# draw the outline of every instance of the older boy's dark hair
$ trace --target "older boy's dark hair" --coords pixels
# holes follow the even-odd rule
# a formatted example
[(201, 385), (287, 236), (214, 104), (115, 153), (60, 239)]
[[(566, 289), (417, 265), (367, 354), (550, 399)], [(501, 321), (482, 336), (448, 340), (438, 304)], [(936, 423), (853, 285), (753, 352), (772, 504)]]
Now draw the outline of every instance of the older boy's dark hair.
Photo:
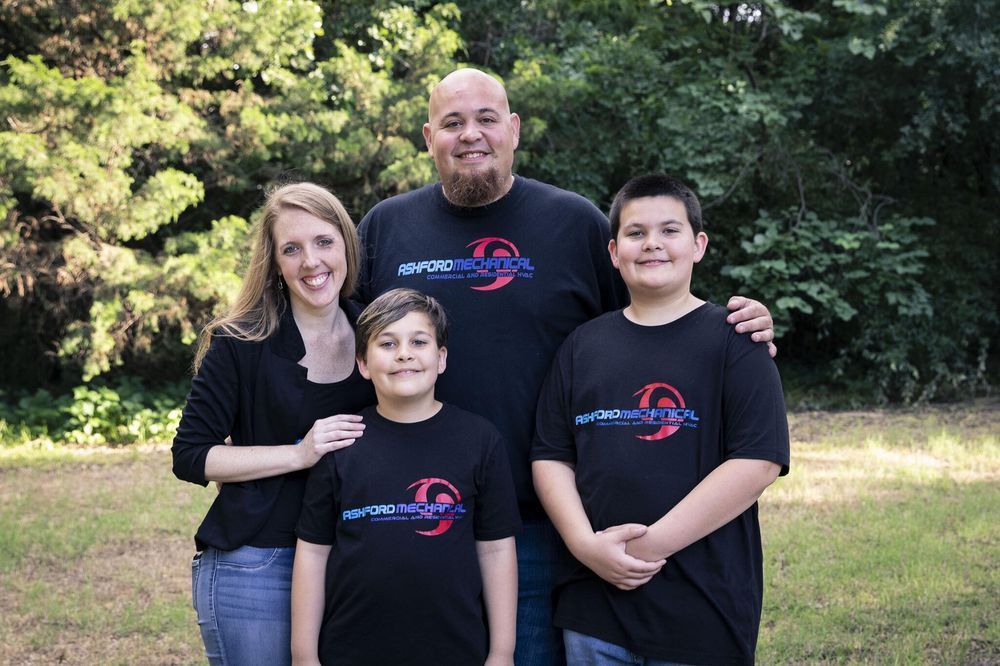
[(662, 174), (647, 174), (632, 178), (618, 191), (613, 202), (609, 216), (610, 220), (612, 238), (617, 238), (621, 223), (620, 219), (622, 210), (629, 201), (639, 198), (665, 196), (674, 198), (682, 202), (685, 208), (688, 220), (695, 234), (701, 233), (704, 227), (700, 202), (694, 192), (682, 182), (670, 176)]
[(420, 312), (427, 316), (435, 331), (436, 344), (440, 347), (445, 346), (447, 340), (448, 324), (444, 309), (436, 299), (413, 289), (405, 288), (396, 288), (384, 293), (371, 302), (359, 316), (356, 325), (356, 355), (364, 361), (367, 357), (367, 347), (369, 342), (376, 337), (390, 325), (412, 312)]

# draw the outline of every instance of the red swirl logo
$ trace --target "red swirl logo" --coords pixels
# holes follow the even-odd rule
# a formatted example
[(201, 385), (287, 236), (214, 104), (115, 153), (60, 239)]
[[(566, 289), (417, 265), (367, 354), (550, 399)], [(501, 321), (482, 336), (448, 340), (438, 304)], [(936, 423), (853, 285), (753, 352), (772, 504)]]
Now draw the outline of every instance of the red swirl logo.
[[(664, 383), (650, 383), (635, 393), (633, 397), (642, 395), (639, 402), (639, 408), (685, 408), (683, 396), (673, 387)], [(654, 433), (650, 435), (636, 435), (637, 438), (650, 441), (663, 439), (679, 431), (680, 425), (663, 425)], [(654, 400), (654, 394), (658, 393), (662, 396)], [(653, 417), (647, 417), (643, 420), (653, 420)]]
[[(470, 242), (466, 247), (474, 247), (473, 256), (477, 258), (498, 257), (521, 257), (517, 247), (511, 242), (505, 239), (497, 237), (487, 237)], [(517, 269), (499, 269), (494, 272), (499, 274), (491, 284), (471, 288), (475, 290), (486, 291), (498, 289), (512, 282)], [(476, 272), (483, 273), (490, 273), (489, 269), (483, 269)], [(501, 277), (501, 273), (507, 274)]]
[[(409, 485), (406, 490), (417, 488), (415, 495), (415, 501), (419, 503), (429, 503), (444, 504), (453, 506), (461, 502), (461, 496), (458, 490), (448, 481), (440, 478), (423, 478)], [(429, 536), (437, 536), (447, 531), (454, 523), (455, 511), (441, 513), (429, 511), (424, 511), (420, 514), (430, 519), (442, 515), (446, 517), (439, 520), (437, 526), (430, 530), (415, 530), (418, 534)], [(435, 486), (442, 486), (450, 492), (438, 492), (431, 501), (427, 499), (431, 494), (431, 488)]]

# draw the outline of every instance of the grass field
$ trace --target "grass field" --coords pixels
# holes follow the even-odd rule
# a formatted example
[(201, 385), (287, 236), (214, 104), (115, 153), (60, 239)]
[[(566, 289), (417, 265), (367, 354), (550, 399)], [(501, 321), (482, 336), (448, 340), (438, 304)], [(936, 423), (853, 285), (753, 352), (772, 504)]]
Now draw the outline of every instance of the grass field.
[[(766, 587), (758, 663), (999, 664), (1000, 654), (1000, 403), (994, 401), (918, 410), (791, 414), (793, 470), (768, 490), (760, 504), (766, 556)], [(215, 492), (175, 480), (169, 472), (169, 452), (162, 446), (120, 451), (0, 449), (0, 662), (7, 664), (182, 664), (203, 662), (189, 591), (193, 533)]]

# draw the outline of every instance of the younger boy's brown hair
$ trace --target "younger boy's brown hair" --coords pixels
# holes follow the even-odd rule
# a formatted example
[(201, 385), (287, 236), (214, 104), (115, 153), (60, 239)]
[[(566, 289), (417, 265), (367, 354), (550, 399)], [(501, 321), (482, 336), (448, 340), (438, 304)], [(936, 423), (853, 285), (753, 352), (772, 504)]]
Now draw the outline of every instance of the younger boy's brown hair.
[(434, 328), (437, 347), (444, 347), (447, 341), (448, 323), (444, 309), (436, 299), (413, 289), (405, 288), (398, 288), (385, 292), (370, 303), (359, 316), (356, 325), (356, 356), (363, 360), (367, 360), (367, 345), (390, 325), (412, 312), (419, 312), (426, 315)]

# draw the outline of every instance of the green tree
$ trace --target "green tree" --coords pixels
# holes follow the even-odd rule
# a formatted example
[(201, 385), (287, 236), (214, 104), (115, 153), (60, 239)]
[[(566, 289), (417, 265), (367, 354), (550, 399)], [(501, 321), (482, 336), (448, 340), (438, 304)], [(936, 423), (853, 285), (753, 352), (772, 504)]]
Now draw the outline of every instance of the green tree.
[(712, 245), (695, 283), (703, 293), (719, 299), (738, 290), (764, 299), (775, 313), (784, 358), (828, 369), (820, 380), (868, 399), (905, 401), (963, 395), (986, 388), (996, 323), (997, 243), (997, 50), (995, 2), (789, 2), (719, 4), (699, 1), (569, 3), (552, 0), (531, 3), (528, 13), (494, 21), (466, 36), (476, 50), (506, 63), (513, 105), (525, 116), (519, 170), (574, 189), (605, 205), (618, 186), (632, 174), (653, 170), (668, 171), (695, 185), (705, 205)]
[[(451, 26), (459, 18), (455, 6), (445, 4), (419, 10), (390, 4), (368, 9), (363, 36), (344, 31), (326, 40), (322, 8), (309, 0), (282, 2), (82, 1), (1, 4), (6, 28), (0, 42), (8, 53), (0, 79), (0, 104), (6, 124), (0, 132), (0, 290), (4, 295), (1, 341), (11, 351), (1, 363), (6, 384), (38, 385), (62, 376), (64, 384), (94, 378), (129, 363), (128, 373), (171, 379), (183, 373), (198, 329), (235, 293), (248, 243), (250, 212), (260, 203), (262, 188), (281, 179), (306, 178), (330, 185), (357, 215), (382, 196), (426, 183), (434, 174), (418, 140), (428, 85), (451, 69), (462, 40)], [(363, 4), (343, 6), (360, 18)]]
[(984, 389), (995, 372), (997, 319), (1000, 89), (997, 3), (980, 0), (813, 0), (722, 4), (698, 0), (532, 0), (513, 5), (495, 0), (257, 1), (0, 0), (0, 277), (0, 385), (74, 385), (82, 379), (120, 374), (173, 380), (184, 374), (198, 328), (230, 298), (238, 283), (254, 211), (270, 183), (297, 177), (330, 185), (357, 218), (378, 200), (436, 178), (421, 136), (427, 92), (442, 75), (465, 62), (500, 74), (523, 121), (517, 172), (577, 191), (605, 207), (625, 178), (644, 171), (668, 171), (695, 185), (704, 203), (712, 244), (695, 282), (700, 293), (718, 299), (740, 290), (767, 301), (776, 317), (784, 364), (818, 366), (821, 383), (869, 399), (907, 401), (965, 395)]

